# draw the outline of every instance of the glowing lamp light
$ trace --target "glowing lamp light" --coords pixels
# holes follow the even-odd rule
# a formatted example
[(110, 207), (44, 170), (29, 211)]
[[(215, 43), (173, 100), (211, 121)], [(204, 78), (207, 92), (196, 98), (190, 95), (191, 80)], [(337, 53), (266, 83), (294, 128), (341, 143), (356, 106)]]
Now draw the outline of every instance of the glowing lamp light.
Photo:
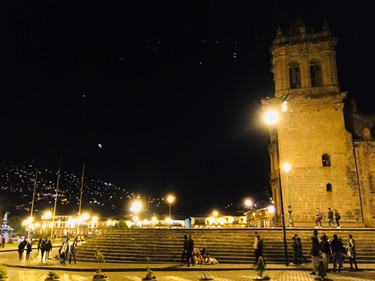
[(248, 208), (252, 207), (253, 203), (251, 199), (245, 199), (244, 204), (247, 208)]
[(132, 204), (132, 205), (130, 209), (130, 211), (135, 212), (133, 213), (137, 213), (141, 211), (142, 209), (142, 203), (139, 201), (134, 201)]
[(291, 169), (291, 164), (287, 162), (285, 162), (282, 167), (283, 167), (284, 172), (288, 173)]
[(271, 214), (275, 213), (275, 207), (272, 205), (271, 204), (268, 208), (268, 212)]
[(271, 111), (266, 112), (264, 116), (265, 120), (266, 123), (270, 125), (274, 125), (278, 123), (279, 119), (280, 119), (278, 111), (274, 110), (269, 110)]

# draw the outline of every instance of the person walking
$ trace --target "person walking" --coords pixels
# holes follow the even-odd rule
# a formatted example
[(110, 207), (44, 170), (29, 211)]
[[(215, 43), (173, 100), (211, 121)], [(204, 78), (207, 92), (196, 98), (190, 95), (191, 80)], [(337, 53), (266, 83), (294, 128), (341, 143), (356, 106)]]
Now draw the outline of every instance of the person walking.
[(320, 227), (320, 228), (322, 227), (322, 223), (323, 215), (319, 208), (316, 208), (315, 219), (315, 226), (316, 228)]
[(255, 259), (254, 264), (257, 264), (258, 260), (260, 256), (263, 256), (263, 241), (259, 233), (255, 232), (254, 246), (253, 244), (254, 249)]
[(70, 245), (69, 250), (69, 264), (71, 264), (73, 258), (73, 260), (74, 264), (78, 263), (76, 261), (76, 256), (78, 251), (77, 246), (77, 242), (76, 240)]
[(30, 254), (32, 251), (32, 243), (31, 241), (27, 243), (26, 248), (26, 260), (29, 260), (30, 256)]
[(337, 210), (335, 208), (334, 210), (334, 214), (337, 226), (337, 228), (341, 228), (341, 223), (340, 225), (341, 220), (341, 216)]
[(332, 227), (334, 223), (334, 212), (330, 209), (332, 208), (328, 208), (328, 221), (329, 227)]
[(303, 262), (302, 245), (300, 237), (299, 238), (298, 234), (295, 234), (293, 238), (292, 237), (293, 243), (292, 242), (293, 252), (293, 264), (296, 265), (301, 265)]
[(4, 248), (5, 247), (5, 243), (6, 243), (4, 235), (1, 235), (1, 247)]
[(50, 260), (50, 253), (53, 247), (52, 244), (51, 240), (48, 240), (48, 241), (45, 246), (45, 260), (48, 260), (46, 261)]
[(347, 254), (349, 258), (350, 267), (350, 271), (353, 271), (353, 264), (354, 266), (356, 271), (358, 271), (358, 268), (356, 260), (356, 245), (355, 240), (351, 234), (349, 234), (348, 237), (349, 237), (349, 241), (347, 247)]
[(62, 265), (66, 265), (66, 260), (68, 255), (69, 249), (69, 239), (70, 238), (66, 239), (67, 240), (63, 242), (59, 250), (60, 258), (60, 262)]
[(37, 249), (38, 254), (39, 252), (39, 251), (41, 248), (42, 243), (43, 239), (41, 238), (39, 238)]
[(336, 271), (338, 265), (338, 272), (341, 272), (342, 267), (343, 269), (343, 264), (342, 253), (344, 246), (342, 242), (338, 237), (337, 234), (333, 234), (333, 239), (331, 243), (331, 246), (333, 258), (333, 272), (337, 272)]
[(318, 235), (318, 230), (315, 229), (313, 232), (313, 236), (310, 238), (311, 242), (311, 247), (310, 251), (312, 263), (312, 272), (309, 274), (316, 275), (317, 271), (318, 261), (320, 253), (320, 249)]
[(194, 241), (191, 234), (190, 236), (189, 234), (187, 244), (187, 251), (186, 256), (187, 262), (187, 266), (190, 267), (190, 265), (195, 265), (194, 257), (193, 252), (194, 254)]
[(45, 259), (46, 245), (46, 241), (43, 240), (40, 247), (41, 255), (41, 261), (42, 263)]
[(26, 238), (25, 240), (21, 241), (18, 246), (19, 261), (20, 259), (21, 261), (23, 257), (23, 253), (27, 244)]
[(188, 240), (188, 236), (185, 234), (183, 238), (184, 238), (183, 243), (183, 250), (181, 256), (181, 264), (185, 264), (187, 257), (187, 252)]
[(328, 272), (328, 266), (330, 261), (331, 255), (331, 246), (328, 238), (325, 234), (320, 237), (321, 240), (320, 245), (320, 250), (322, 255), (322, 259), (325, 267), (325, 271)]

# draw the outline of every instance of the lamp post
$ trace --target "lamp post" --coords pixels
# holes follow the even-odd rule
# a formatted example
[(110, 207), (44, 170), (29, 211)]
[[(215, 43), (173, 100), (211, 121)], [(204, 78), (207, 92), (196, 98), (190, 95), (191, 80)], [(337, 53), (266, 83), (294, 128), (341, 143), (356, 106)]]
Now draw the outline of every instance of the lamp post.
[[(37, 185), (37, 179), (39, 171), (36, 168), (36, 172), (34, 186), (32, 200), (31, 208), (30, 212), (30, 216), (31, 218), (33, 217), (33, 213), (34, 207), (35, 197)], [(28, 241), (30, 239), (30, 235), (31, 229), (30, 225), (29, 225), (27, 237)]]
[(289, 217), (288, 226), (293, 227), (294, 225), (293, 219), (292, 216), (292, 207), (291, 203), (290, 194), (289, 179), (288, 181), (289, 175), (288, 177), (290, 170), (291, 172), (291, 165), (287, 162), (286, 161), (283, 165), (283, 169), (286, 175), (286, 184), (288, 191), (288, 211)]
[[(85, 167), (85, 163), (83, 163), (82, 170), (81, 182), (80, 193), (79, 205), (78, 216), (80, 219), (82, 208), (82, 201), (84, 185), (84, 179)], [(78, 219), (77, 226), (77, 236), (80, 235), (80, 222)]]
[(276, 158), (277, 168), (277, 175), (280, 198), (281, 215), (283, 235), (284, 252), (285, 260), (285, 265), (287, 266), (289, 265), (288, 258), (288, 253), (286, 237), (285, 214), (284, 209), (283, 196), (281, 180), (280, 162), (279, 147), (278, 131), (275, 126), (279, 121), (279, 112), (275, 110), (271, 110), (265, 113), (265, 120), (268, 125), (272, 126), (272, 129), (270, 133), (270, 137), (271, 147), (275, 148), (275, 152), (272, 156)]
[(56, 213), (57, 204), (59, 189), (60, 176), (61, 162), (61, 158), (60, 158), (58, 171), (57, 172), (57, 178), (55, 194), (54, 207), (53, 209), (52, 220), (51, 234), (51, 238), (54, 238), (54, 228)]
[(173, 204), (175, 200), (175, 196), (173, 195), (168, 195), (167, 197), (167, 201), (169, 205), (169, 217), (171, 220), (171, 208), (172, 202)]

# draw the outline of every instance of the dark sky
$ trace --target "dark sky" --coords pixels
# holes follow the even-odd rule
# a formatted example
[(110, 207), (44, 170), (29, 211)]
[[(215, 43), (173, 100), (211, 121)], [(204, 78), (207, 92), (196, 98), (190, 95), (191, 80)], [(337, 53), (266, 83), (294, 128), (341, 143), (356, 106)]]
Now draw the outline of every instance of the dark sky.
[(356, 98), (359, 111), (373, 112), (375, 107), (369, 100), (374, 94), (374, 36), (375, 24), (371, 1), (315, 1), (310, 3), (278, 1), (72, 1), (7, 1), (2, 4), (0, 22), (1, 53), (0, 118), (2, 129), (0, 144), (0, 158), (11, 163), (24, 163), (32, 160), (36, 165), (57, 169), (60, 157), (62, 169), (80, 174), (82, 163), (86, 162), (86, 176), (108, 181), (135, 191), (161, 197), (172, 191), (177, 197), (176, 209), (192, 209), (199, 200), (206, 208), (221, 207), (230, 202), (241, 202), (246, 195), (260, 199), (262, 191), (268, 185), (269, 161), (267, 149), (268, 140), (267, 131), (258, 119), (261, 98), (273, 95), (274, 87), (272, 79), (269, 50), (278, 25), (285, 31), (300, 17), (305, 24), (321, 29), (325, 18), (339, 40), (337, 51), (338, 74), (342, 91), (348, 91), (351, 98)]

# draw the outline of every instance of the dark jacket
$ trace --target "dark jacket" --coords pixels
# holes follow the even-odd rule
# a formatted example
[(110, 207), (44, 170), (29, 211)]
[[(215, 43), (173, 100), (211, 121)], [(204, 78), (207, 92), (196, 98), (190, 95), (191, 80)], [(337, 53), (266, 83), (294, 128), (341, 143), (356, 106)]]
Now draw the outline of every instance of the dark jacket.
[(311, 237), (311, 247), (310, 254), (313, 256), (318, 256), (320, 255), (320, 251), (319, 240), (317, 236), (318, 235), (315, 235)]

